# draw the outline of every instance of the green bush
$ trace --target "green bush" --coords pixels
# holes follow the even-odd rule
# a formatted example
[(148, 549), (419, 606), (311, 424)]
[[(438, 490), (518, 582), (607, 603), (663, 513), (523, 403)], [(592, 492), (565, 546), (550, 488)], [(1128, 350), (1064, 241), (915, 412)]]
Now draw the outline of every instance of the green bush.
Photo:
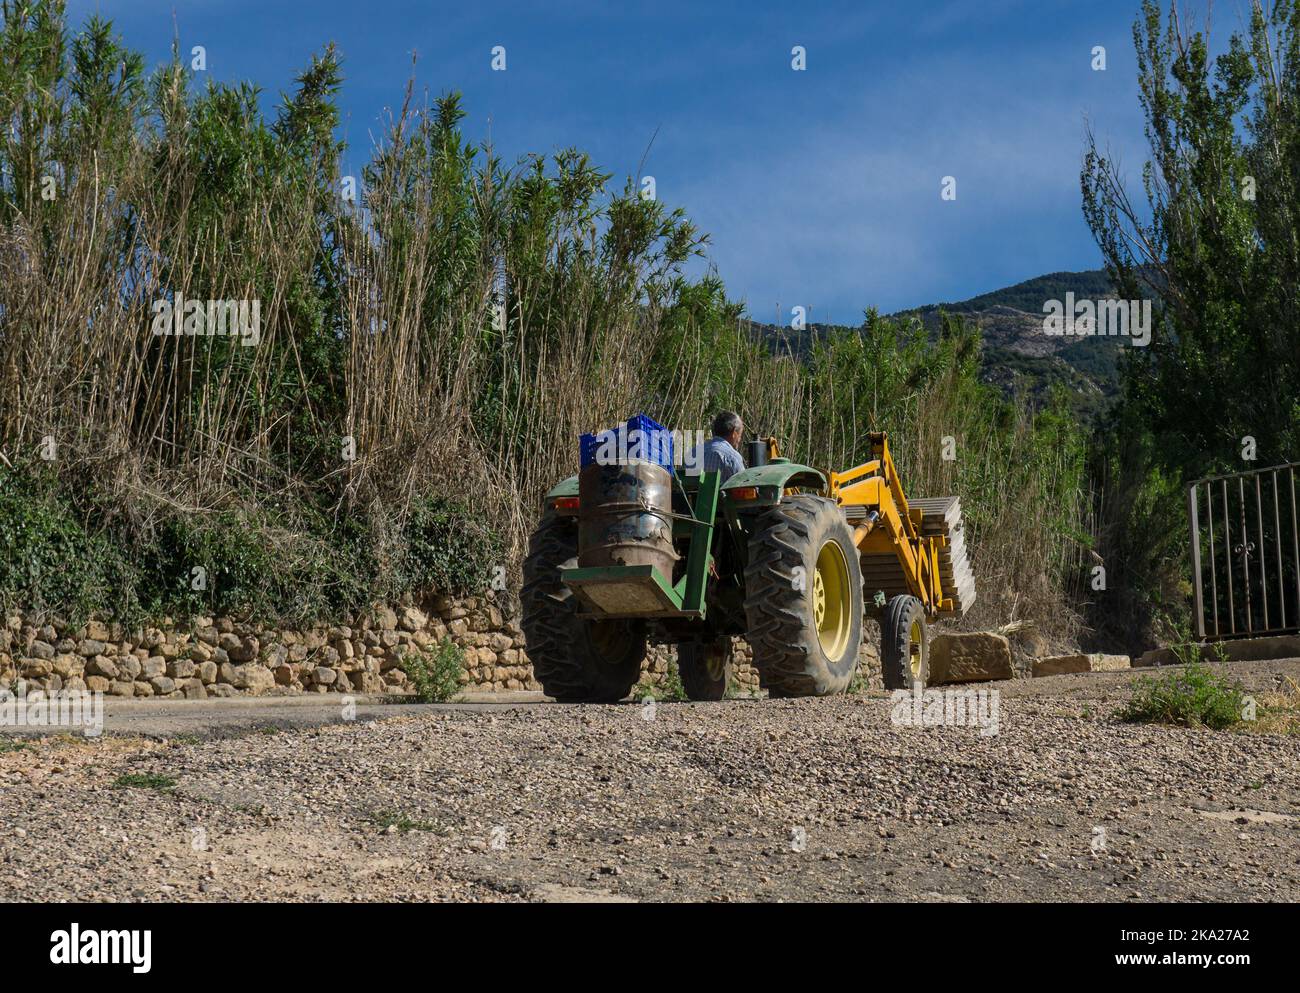
[[(157, 516), (143, 524), (125, 520), (113, 499), (78, 481), (64, 482), (51, 467), (37, 463), (9, 467), (0, 462), (0, 609), (34, 610), (79, 623), (93, 615), (134, 625), (163, 616), (178, 618), (214, 613), (276, 623), (327, 622), (408, 593), (433, 591), (461, 595), (484, 590), (505, 556), (498, 535), (461, 503), (439, 496), (417, 497), (407, 517), (331, 518), (303, 501), (252, 510), (236, 507), (213, 512), (190, 512), (170, 506), (152, 508)], [(67, 494), (78, 491), (83, 508)]]
[(425, 703), (439, 703), (449, 701), (460, 689), (459, 677), (464, 670), (464, 658), (462, 650), (449, 639), (445, 639), (436, 646), (431, 646), (422, 652), (410, 652), (402, 657), (399, 667), (410, 679), (418, 700)]
[(402, 531), (404, 551), (401, 561), (399, 579), (403, 589), (434, 589), (454, 595), (464, 595), (481, 591), (488, 587), (496, 567), (503, 564), (504, 550), (501, 542), (480, 516), (476, 515), (460, 502), (434, 495), (414, 502)]
[(123, 614), (133, 602), (128, 558), (101, 533), (91, 533), (70, 502), (61, 495), (54, 473), (37, 468), (22, 470), (0, 465), (0, 607), (25, 609), (60, 615), (76, 623), (96, 613)]
[(1162, 678), (1144, 677), (1134, 684), (1134, 693), (1127, 705), (1118, 712), (1117, 717), (1125, 722), (1169, 724), (1190, 727), (1205, 727), (1218, 730), (1234, 726), (1242, 720), (1244, 698), (1241, 686), (1214, 672), (1202, 663), (1193, 662), (1178, 672), (1171, 672)]
[(669, 665), (663, 679), (656, 684), (643, 678), (632, 691), (633, 698), (639, 701), (644, 701), (648, 698), (658, 702), (685, 702), (689, 699), (681, 679), (677, 664), (674, 660)]
[[(181, 616), (208, 612), (291, 622), (331, 619), (410, 592), (435, 591), (459, 596), (484, 589), (503, 555), (497, 535), (458, 502), (435, 496), (417, 498), (404, 522), (375, 514), (361, 522), (347, 517), (337, 523), (300, 506), (294, 518), (270, 512), (228, 511), (189, 519), (176, 517), (164, 523), (149, 548), (140, 599), (150, 614)], [(194, 568), (205, 569), (205, 589), (194, 590)]]
[[(323, 521), (295, 522), (267, 512), (251, 513), (231, 510), (213, 514), (167, 519), (142, 551), (141, 602), (150, 615), (188, 616), (197, 613), (215, 613), (273, 621), (301, 622), (330, 617), (365, 606), (376, 586), (373, 561), (359, 548), (360, 540), (345, 527), (332, 529)], [(203, 570), (199, 584), (195, 569)]]

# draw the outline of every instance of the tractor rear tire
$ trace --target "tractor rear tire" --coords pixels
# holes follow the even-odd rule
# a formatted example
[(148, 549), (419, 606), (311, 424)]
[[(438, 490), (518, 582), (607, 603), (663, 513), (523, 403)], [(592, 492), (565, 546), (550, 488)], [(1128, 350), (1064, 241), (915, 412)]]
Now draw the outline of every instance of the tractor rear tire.
[(677, 644), (677, 665), (682, 684), (688, 698), (692, 701), (720, 701), (724, 699), (728, 683), (730, 643), (715, 644), (691, 640)]
[(889, 690), (910, 690), (915, 681), (924, 687), (929, 679), (929, 635), (923, 605), (918, 598), (906, 595), (898, 595), (889, 600), (881, 616), (881, 662), (884, 687)]
[(846, 691), (853, 677), (862, 636), (863, 600), (861, 568), (851, 529), (834, 501), (818, 496), (797, 495), (786, 498), (763, 518), (749, 541), (749, 563), (745, 571), (747, 636), (761, 683), (773, 697), (825, 696)]
[(574, 521), (548, 512), (530, 538), (529, 554), (524, 563), (521, 597), (522, 614), (521, 625), (525, 634), (527, 654), (535, 676), (548, 696), (565, 703), (611, 703), (625, 698), (639, 679), (646, 650), (645, 622), (634, 620), (579, 618), (577, 598), (560, 580), (560, 569), (577, 565), (577, 530)]

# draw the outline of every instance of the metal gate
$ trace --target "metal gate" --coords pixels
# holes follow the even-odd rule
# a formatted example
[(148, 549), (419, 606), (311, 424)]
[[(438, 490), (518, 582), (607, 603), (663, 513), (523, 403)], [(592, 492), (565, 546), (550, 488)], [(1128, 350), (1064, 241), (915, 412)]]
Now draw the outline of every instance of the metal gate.
[(1202, 639), (1215, 640), (1300, 630), (1300, 532), (1298, 528), (1296, 476), (1300, 463), (1294, 463), (1197, 481), (1188, 487), (1190, 542), (1197, 635)]

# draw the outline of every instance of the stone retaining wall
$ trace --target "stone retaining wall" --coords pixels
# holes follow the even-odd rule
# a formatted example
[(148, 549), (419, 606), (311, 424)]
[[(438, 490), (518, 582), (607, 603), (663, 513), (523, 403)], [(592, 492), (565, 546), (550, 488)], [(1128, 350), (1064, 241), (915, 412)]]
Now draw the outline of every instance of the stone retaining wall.
[[(178, 699), (251, 694), (350, 693), (409, 693), (408, 678), (399, 666), (403, 653), (435, 646), (446, 637), (463, 650), (462, 686), (475, 690), (537, 690), (513, 604), (503, 593), (461, 598), (437, 596), (378, 609), (339, 625), (289, 629), (204, 617), (132, 631), (96, 620), (80, 626), (30, 619), (19, 612), (4, 618), (0, 631), (0, 688), (22, 681), (29, 690), (84, 689), (122, 697)], [(748, 663), (748, 646), (740, 639), (734, 639), (732, 679), (740, 692), (757, 692), (758, 674)], [(652, 684), (663, 680), (675, 655), (671, 648), (652, 647), (645, 664), (645, 681)], [(875, 686), (880, 681), (874, 646), (865, 640), (859, 668)]]

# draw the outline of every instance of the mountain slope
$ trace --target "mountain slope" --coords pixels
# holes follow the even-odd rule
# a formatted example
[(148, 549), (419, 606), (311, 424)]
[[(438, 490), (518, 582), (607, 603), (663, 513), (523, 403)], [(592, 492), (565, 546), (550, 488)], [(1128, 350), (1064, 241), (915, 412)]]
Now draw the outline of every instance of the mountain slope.
[(1051, 273), (955, 303), (930, 305), (893, 316), (919, 318), (932, 333), (937, 333), (940, 311), (960, 315), (980, 327), (984, 343), (982, 355), (983, 379), (1002, 388), (1008, 395), (1017, 394), (1042, 402), (1054, 386), (1062, 386), (1069, 392), (1074, 409), (1085, 416), (1104, 410), (1118, 392), (1118, 357), (1127, 344), (1123, 339), (1102, 336), (1087, 338), (1048, 335), (1043, 331), (1044, 305), (1048, 300), (1064, 301), (1069, 292), (1077, 299), (1101, 300), (1115, 296), (1109, 276), (1102, 270)]
[[(1118, 361), (1121, 349), (1129, 347), (1127, 339), (1102, 336), (1084, 338), (1047, 335), (1044, 330), (1044, 305), (1049, 300), (1064, 301), (1068, 292), (1076, 299), (1102, 300), (1116, 296), (1108, 276), (1103, 270), (1046, 274), (962, 301), (932, 304), (895, 313), (890, 317), (901, 320), (917, 319), (933, 336), (938, 334), (941, 312), (959, 316), (979, 327), (984, 341), (981, 356), (982, 378), (1007, 393), (1042, 403), (1055, 385), (1066, 388), (1075, 411), (1084, 418), (1105, 410), (1118, 392)], [(766, 340), (771, 348), (804, 357), (814, 341), (828, 332), (831, 326), (815, 324), (801, 331), (754, 322), (752, 328)]]

